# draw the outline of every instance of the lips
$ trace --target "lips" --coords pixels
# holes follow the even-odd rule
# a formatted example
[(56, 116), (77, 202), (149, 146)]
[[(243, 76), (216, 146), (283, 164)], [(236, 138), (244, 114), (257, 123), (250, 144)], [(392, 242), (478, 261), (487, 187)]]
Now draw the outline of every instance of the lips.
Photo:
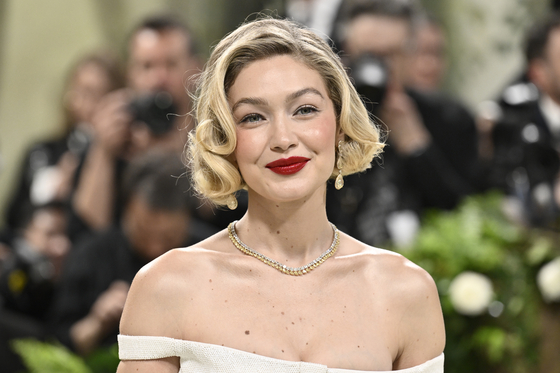
[(278, 174), (284, 175), (288, 175), (296, 173), (303, 169), (307, 163), (311, 159), (303, 157), (292, 157), (285, 159), (280, 159), (269, 163), (265, 166), (272, 171)]

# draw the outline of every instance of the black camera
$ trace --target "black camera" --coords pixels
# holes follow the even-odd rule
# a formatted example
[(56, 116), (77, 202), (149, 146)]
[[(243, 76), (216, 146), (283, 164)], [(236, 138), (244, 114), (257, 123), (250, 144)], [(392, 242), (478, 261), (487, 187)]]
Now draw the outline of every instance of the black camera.
[(492, 133), (494, 152), (489, 180), (489, 187), (496, 187), (518, 197), (523, 203), (527, 220), (534, 225), (545, 225), (556, 218), (557, 213), (553, 199), (553, 189), (560, 167), (560, 158), (545, 123), (538, 120), (535, 114), (539, 97), (535, 87), (530, 83), (521, 82), (508, 88), (499, 103), (501, 108), (501, 117), (495, 124)]
[(172, 128), (174, 116), (177, 114), (177, 108), (170, 93), (163, 91), (158, 92), (143, 94), (136, 97), (129, 105), (129, 109), (133, 117), (133, 121), (145, 123), (152, 133), (157, 136), (160, 136), (166, 133)]
[(363, 97), (365, 105), (370, 113), (376, 114), (381, 106), (386, 93), (389, 76), (389, 71), (387, 66), (383, 59), (373, 54), (368, 53), (361, 55), (350, 62), (350, 74), (354, 82), (355, 87), (358, 93)]
[(38, 317), (43, 314), (49, 305), (54, 292), (55, 282), (55, 272), (54, 267), (47, 257), (39, 253), (27, 243), (24, 239), (19, 238), (12, 241), (13, 253), (0, 265), (0, 298), (3, 299), (4, 307), (16, 312), (20, 312), (31, 316)]

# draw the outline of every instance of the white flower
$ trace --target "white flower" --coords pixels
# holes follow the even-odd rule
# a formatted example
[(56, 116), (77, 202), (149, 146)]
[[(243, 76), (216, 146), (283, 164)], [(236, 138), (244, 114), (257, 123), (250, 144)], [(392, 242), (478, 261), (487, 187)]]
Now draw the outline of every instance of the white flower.
[(537, 275), (537, 284), (545, 301), (548, 302), (560, 301), (560, 256), (542, 267)]
[(465, 271), (454, 278), (449, 287), (449, 294), (451, 302), (457, 312), (465, 315), (474, 316), (484, 313), (487, 309), (493, 297), (493, 288), (491, 280), (486, 276), (476, 272)]

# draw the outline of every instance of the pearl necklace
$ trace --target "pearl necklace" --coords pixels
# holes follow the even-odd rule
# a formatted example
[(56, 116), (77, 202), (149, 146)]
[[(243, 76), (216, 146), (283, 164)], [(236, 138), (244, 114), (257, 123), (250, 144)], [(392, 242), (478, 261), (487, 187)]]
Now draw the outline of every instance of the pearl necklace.
[(329, 258), (335, 254), (339, 245), (339, 231), (334, 224), (331, 223), (334, 235), (333, 241), (329, 248), (315, 260), (304, 266), (296, 268), (286, 266), (250, 248), (240, 240), (236, 232), (235, 227), (237, 221), (233, 221), (228, 227), (229, 238), (237, 249), (246, 254), (254, 257), (285, 274), (296, 276), (300, 276), (308, 273), (323, 263)]

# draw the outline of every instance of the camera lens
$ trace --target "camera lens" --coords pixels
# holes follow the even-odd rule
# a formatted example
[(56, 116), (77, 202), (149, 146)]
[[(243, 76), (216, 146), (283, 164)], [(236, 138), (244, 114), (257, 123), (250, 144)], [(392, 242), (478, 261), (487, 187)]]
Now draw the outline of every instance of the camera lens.
[(160, 136), (166, 133), (170, 130), (173, 123), (174, 116), (177, 112), (177, 110), (172, 97), (168, 92), (161, 91), (154, 93), (146, 94), (136, 97), (130, 104), (130, 110), (135, 121), (144, 123), (155, 136)]

